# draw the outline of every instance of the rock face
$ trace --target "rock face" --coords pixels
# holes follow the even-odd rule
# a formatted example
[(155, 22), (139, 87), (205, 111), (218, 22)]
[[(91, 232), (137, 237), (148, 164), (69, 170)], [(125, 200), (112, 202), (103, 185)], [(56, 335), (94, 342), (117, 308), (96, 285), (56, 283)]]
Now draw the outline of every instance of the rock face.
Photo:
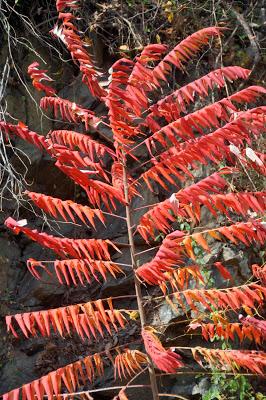
[[(0, 279), (1, 285), (0, 290), (1, 298), (4, 299), (4, 298), (8, 299), (13, 291), (15, 290), (15, 284), (23, 275), (23, 270), (19, 269), (20, 257), (21, 252), (19, 246), (7, 237), (0, 237)], [(1, 316), (4, 316), (2, 309), (1, 311)]]

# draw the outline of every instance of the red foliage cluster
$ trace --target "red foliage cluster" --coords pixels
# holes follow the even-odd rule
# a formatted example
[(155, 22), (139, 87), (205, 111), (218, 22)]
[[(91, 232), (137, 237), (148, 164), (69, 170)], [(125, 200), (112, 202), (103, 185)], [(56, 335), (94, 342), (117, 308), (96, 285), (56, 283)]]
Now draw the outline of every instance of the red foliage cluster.
[(166, 350), (162, 345), (159, 339), (149, 330), (143, 328), (142, 333), (145, 348), (148, 354), (156, 366), (156, 367), (165, 372), (172, 373), (176, 372), (177, 369), (183, 366), (183, 364), (179, 355), (175, 353), (170, 349)]
[(70, 332), (76, 332), (84, 340), (86, 336), (88, 339), (95, 338), (97, 333), (104, 337), (103, 327), (112, 336), (111, 327), (118, 331), (118, 326), (124, 328), (126, 323), (126, 319), (120, 311), (113, 308), (111, 298), (108, 301), (108, 309), (105, 308), (102, 300), (52, 309), (48, 310), (6, 316), (7, 329), (12, 332), (15, 337), (18, 337), (13, 324), (16, 323), (26, 337), (33, 336), (40, 332), (42, 336), (51, 336), (51, 327), (63, 337), (72, 333)]
[(148, 262), (137, 268), (136, 272), (139, 277), (150, 284), (158, 284), (159, 282), (164, 280), (164, 272), (170, 271), (175, 264), (184, 264), (184, 257), (187, 256), (196, 261), (196, 258), (193, 249), (193, 240), (202, 247), (205, 251), (210, 252), (209, 246), (203, 235), (208, 235), (217, 240), (222, 240), (223, 236), (234, 244), (243, 243), (247, 246), (254, 242), (257, 242), (263, 245), (266, 238), (266, 230), (262, 222), (256, 221), (250, 221), (245, 223), (243, 222), (195, 233), (191, 235), (185, 235), (185, 233), (177, 230), (167, 235), (164, 239), (158, 251), (152, 261)]
[(50, 400), (54, 397), (60, 397), (62, 391), (66, 389), (70, 393), (75, 392), (76, 387), (79, 386), (80, 382), (84, 385), (88, 382), (93, 382), (98, 377), (103, 375), (104, 369), (103, 361), (100, 355), (96, 353), (92, 356), (88, 356), (83, 359), (65, 366), (67, 367), (60, 368), (30, 383), (24, 385), (20, 388), (15, 389), (3, 395), (3, 400), (18, 400), (21, 395), (23, 399), (32, 400), (42, 400), (48, 397)]
[(83, 223), (87, 224), (86, 218), (95, 229), (95, 224), (94, 219), (96, 215), (102, 223), (105, 223), (103, 212), (99, 209), (93, 209), (89, 207), (78, 204), (70, 200), (63, 200), (42, 194), (33, 192), (25, 191), (25, 194), (40, 208), (51, 215), (55, 218), (59, 218), (57, 217), (60, 216), (66, 221), (68, 221), (67, 215), (73, 222), (76, 222), (76, 217), (73, 215), (76, 214)]
[[(116, 278), (116, 274), (122, 273), (123, 272), (120, 267), (113, 262), (104, 260), (97, 260), (87, 259), (69, 259), (50, 261), (49, 264), (51, 264), (56, 274), (59, 283), (64, 284), (70, 285), (72, 283), (76, 286), (79, 284), (85, 286), (85, 282), (91, 285), (92, 281), (92, 278), (99, 282), (98, 274), (106, 281), (107, 279), (107, 274), (109, 274), (115, 278)], [(52, 275), (47, 266), (47, 262), (38, 261), (31, 258), (27, 260), (27, 266), (32, 275), (38, 279), (42, 279), (38, 269), (45, 270), (48, 275)]]
[(28, 73), (31, 77), (33, 86), (39, 91), (44, 91), (47, 96), (52, 96), (56, 93), (55, 89), (43, 84), (41, 81), (45, 80), (50, 82), (53, 81), (50, 77), (46, 74), (47, 70), (39, 70), (39, 64), (38, 62), (34, 62), (28, 66)]
[(33, 131), (29, 130), (27, 126), (24, 123), (20, 122), (16, 125), (2, 121), (0, 121), (0, 128), (5, 132), (6, 136), (10, 136), (14, 135), (34, 145), (40, 149), (41, 150), (47, 149), (47, 147), (45, 137), (40, 135)]
[(38, 232), (36, 229), (32, 230), (24, 226), (24, 221), (16, 221), (10, 217), (5, 221), (5, 225), (10, 229), (16, 234), (22, 232), (28, 236), (32, 240), (37, 242), (43, 246), (51, 249), (57, 254), (63, 257), (69, 255), (75, 258), (81, 259), (85, 258), (92, 259), (96, 258), (106, 260), (110, 260), (109, 246), (118, 251), (120, 250), (109, 240), (95, 239), (77, 239), (61, 238), (52, 236), (42, 232)]
[(85, 45), (79, 36), (77, 27), (71, 22), (76, 19), (75, 16), (70, 13), (66, 13), (60, 12), (58, 17), (62, 22), (60, 27), (57, 26), (50, 32), (55, 36), (59, 37), (63, 42), (65, 44), (71, 55), (73, 60), (79, 63), (80, 70), (83, 74), (82, 81), (86, 84), (93, 95), (97, 97), (102, 97), (106, 94), (103, 88), (100, 86), (98, 78), (99, 74), (95, 69), (91, 57), (85, 49)]
[[(118, 200), (120, 203), (125, 204), (124, 195), (121, 191), (113, 186), (101, 181), (93, 179), (89, 179), (88, 176), (91, 172), (81, 171), (73, 167), (64, 165), (57, 161), (56, 166), (72, 179), (75, 183), (80, 185), (85, 191), (91, 204), (95, 206), (100, 207), (102, 202), (110, 211), (112, 206), (116, 210), (116, 205), (115, 200)], [(94, 174), (94, 172), (91, 173)]]
[(257, 305), (262, 305), (266, 297), (266, 291), (264, 287), (255, 283), (251, 283), (237, 287), (232, 287), (224, 289), (190, 289), (180, 292), (174, 292), (172, 295), (181, 306), (185, 312), (186, 308), (184, 304), (183, 297), (191, 309), (196, 313), (200, 313), (203, 305), (209, 311), (221, 309), (224, 310), (236, 310), (241, 309), (244, 305), (251, 309), (255, 309)]
[(90, 136), (73, 131), (67, 130), (56, 130), (49, 133), (48, 136), (52, 147), (57, 144), (60, 145), (67, 146), (69, 149), (74, 150), (78, 147), (78, 150), (88, 155), (92, 162), (95, 162), (95, 159), (99, 160), (99, 162), (103, 162), (102, 158), (107, 154), (114, 159), (115, 155), (114, 151), (108, 147), (92, 139)]
[(246, 328), (248, 328), (252, 330), (256, 330), (259, 331), (259, 332), (264, 339), (266, 339), (266, 321), (262, 320), (259, 320), (253, 317), (249, 316), (245, 317), (245, 318), (241, 315), (240, 314), (239, 318), (241, 322), (244, 326)]
[(149, 108), (150, 113), (146, 119), (148, 126), (152, 129), (154, 123), (153, 118), (157, 116), (159, 117), (163, 117), (169, 122), (179, 120), (181, 113), (187, 113), (187, 106), (195, 101), (195, 95), (198, 94), (202, 99), (208, 96), (210, 90), (213, 90), (216, 86), (220, 89), (226, 85), (226, 79), (232, 81), (240, 78), (243, 79), (247, 79), (251, 71), (237, 66), (228, 66), (230, 67), (225, 67), (212, 71), (206, 75), (178, 89), (171, 94), (160, 100)]
[[(158, 131), (158, 138), (156, 135), (156, 140), (166, 147), (168, 139), (174, 146), (165, 152), (161, 154), (159, 160), (151, 158), (154, 165), (147, 171), (142, 174), (141, 177), (152, 191), (151, 185), (149, 181), (152, 180), (160, 184), (164, 189), (168, 190), (165, 180), (173, 184), (173, 177), (178, 178), (181, 182), (185, 180), (184, 174), (190, 177), (192, 175), (188, 168), (191, 164), (194, 168), (198, 168), (197, 163), (206, 165), (210, 161), (217, 164), (224, 158), (232, 161), (232, 155), (226, 141), (228, 141), (237, 146), (242, 145), (246, 142), (250, 143), (250, 132), (256, 137), (259, 137), (265, 129), (265, 119), (264, 115), (266, 108), (260, 107), (246, 111), (234, 120), (221, 127), (219, 125), (218, 116), (224, 121), (229, 120), (229, 115), (218, 102), (211, 105), (205, 115), (200, 115), (204, 109), (200, 110), (181, 118)], [(216, 126), (218, 129), (208, 134), (192, 139), (189, 133), (194, 137), (193, 126), (199, 131), (203, 126), (207, 127)], [(144, 141), (151, 153), (150, 145), (154, 143), (156, 133)], [(180, 136), (185, 142), (179, 142), (176, 135)], [(190, 120), (194, 119), (194, 124)], [(262, 93), (262, 90), (257, 92)]]
[(58, 12), (62, 12), (65, 8), (69, 8), (73, 10), (77, 9), (79, 8), (78, 1), (76, 0), (56, 0), (56, 7)]
[(263, 285), (266, 286), (266, 264), (262, 266), (260, 266), (256, 264), (252, 265), (252, 270), (253, 274), (256, 278), (260, 279)]
[(199, 347), (195, 347), (192, 351), (194, 357), (197, 362), (202, 366), (202, 362), (199, 356), (202, 356), (207, 363), (213, 368), (226, 369), (230, 369), (237, 373), (240, 367), (245, 369), (254, 373), (263, 375), (266, 367), (266, 354), (262, 352), (253, 350), (231, 350), (209, 349)]
[(114, 138), (114, 145), (119, 153), (121, 150), (121, 145), (125, 146), (133, 143), (132, 138), (139, 135), (140, 131), (134, 125), (132, 111), (138, 113), (138, 104), (130, 94), (124, 90), (124, 86), (128, 84), (128, 80), (134, 64), (131, 60), (125, 59), (124, 58), (115, 62), (112, 67), (111, 76), (111, 80), (107, 96), (106, 95), (105, 103), (109, 110), (109, 115), (110, 125), (112, 129)]
[(115, 368), (115, 377), (116, 379), (117, 374), (120, 379), (124, 378), (129, 377), (141, 370), (142, 368), (141, 364), (147, 364), (148, 360), (147, 361), (147, 356), (143, 353), (137, 350), (133, 350), (127, 349), (125, 351), (121, 353), (118, 350), (118, 354), (115, 358), (114, 366)]
[(174, 66), (178, 69), (184, 70), (184, 64), (190, 60), (192, 56), (195, 56), (202, 47), (207, 44), (210, 38), (217, 37), (221, 35), (223, 28), (217, 27), (208, 27), (200, 30), (187, 37), (171, 50), (163, 59), (153, 70), (152, 76), (153, 78), (153, 82), (156, 86), (160, 86), (160, 80), (167, 82), (167, 75), (169, 75), (172, 70), (172, 66)]
[[(76, 17), (72, 11), (78, 9), (78, 0), (57, 0), (58, 23), (52, 32), (63, 41), (81, 72), (83, 81), (109, 111), (106, 121), (95, 116), (94, 112), (65, 99), (54, 96), (55, 90), (41, 82), (51, 80), (35, 61), (28, 70), (36, 88), (45, 92), (47, 96), (40, 101), (45, 110), (50, 108), (55, 116), (77, 125), (85, 123), (85, 129), (99, 136), (105, 145), (84, 134), (64, 129), (50, 132), (46, 138), (31, 131), (21, 122), (16, 125), (2, 121), (0, 127), (6, 137), (15, 135), (48, 152), (58, 168), (84, 190), (90, 206), (34, 192), (24, 192), (34, 204), (53, 217), (92, 225), (95, 229), (97, 219), (104, 224), (109, 223), (106, 214), (126, 221), (129, 245), (125, 243), (118, 246), (130, 248), (138, 308), (134, 310), (114, 308), (112, 300), (120, 301), (124, 296), (99, 300), (47, 310), (6, 316), (7, 329), (17, 337), (18, 328), (27, 337), (40, 335), (49, 337), (53, 331), (64, 337), (74, 333), (87, 340), (123, 329), (129, 321), (140, 317), (142, 336), (147, 355), (137, 350), (114, 348), (105, 347), (106, 356), (112, 361), (116, 375), (121, 378), (137, 374), (145, 363), (152, 372), (152, 363), (163, 372), (172, 373), (184, 365), (180, 356), (171, 349), (165, 349), (155, 333), (154, 329), (146, 326), (146, 300), (151, 304), (161, 298), (142, 298), (141, 284), (159, 285), (163, 293), (162, 299), (179, 315), (181, 307), (186, 315), (192, 311), (198, 315), (199, 326), (205, 339), (222, 338), (248, 338), (260, 345), (266, 333), (265, 321), (253, 318), (254, 309), (259, 313), (266, 297), (265, 266), (253, 265), (253, 274), (262, 284), (252, 281), (243, 285), (217, 289), (204, 286), (204, 275), (197, 256), (200, 248), (210, 254), (213, 240), (228, 241), (235, 245), (260, 246), (265, 243), (266, 233), (265, 224), (260, 217), (265, 210), (265, 191), (232, 193), (233, 186), (221, 176), (235, 172), (237, 168), (225, 168), (195, 183), (193, 172), (201, 166), (226, 160), (232, 165), (250, 166), (259, 173), (265, 174), (264, 155), (247, 147), (265, 131), (265, 107), (258, 107), (241, 112), (238, 105), (253, 102), (266, 93), (265, 89), (259, 86), (251, 86), (189, 113), (197, 95), (205, 100), (215, 88), (225, 88), (227, 80), (247, 79), (251, 71), (238, 67), (223, 67), (181, 87), (152, 106), (152, 100), (159, 92), (158, 88), (166, 82), (174, 67), (184, 72), (185, 65), (209, 40), (220, 36), (223, 28), (215, 27), (204, 28), (185, 39), (166, 55), (166, 46), (159, 44), (148, 44), (134, 61), (124, 58), (115, 62), (111, 69), (106, 91), (101, 85), (100, 74), (96, 70), (75, 23)], [(123, 273), (119, 265), (129, 265), (111, 261), (111, 253), (120, 249), (108, 239), (76, 239), (54, 236), (28, 228), (26, 220), (16, 221), (10, 217), (4, 223), (16, 234), (23, 233), (31, 239), (52, 250), (63, 259), (42, 261), (30, 258), (27, 263), (30, 273), (39, 280), (44, 273), (56, 277), (60, 284), (84, 285)], [(100, 354), (96, 353), (5, 394), (3, 400), (35, 400), (72, 395), (81, 386), (103, 374), (103, 362)], [(265, 353), (253, 351), (208, 349), (190, 347), (195, 360), (201, 364), (203, 359), (213, 368), (230, 369), (235, 372), (242, 368), (257, 374), (262, 374), (266, 365)], [(133, 212), (147, 207), (135, 205), (136, 196), (141, 196), (143, 182), (152, 192), (162, 187), (167, 191), (177, 185), (180, 190), (162, 202), (150, 206), (138, 222)], [(150, 239), (165, 235), (160, 245), (147, 250), (159, 249), (151, 260), (139, 265), (143, 251), (136, 253), (134, 236), (139, 232), (148, 244)], [(226, 216), (224, 225), (218, 223), (206, 229), (199, 227), (203, 206), (216, 220), (220, 213)], [(211, 263), (225, 280), (233, 280), (229, 270), (217, 259)], [(231, 323), (226, 319), (226, 313), (231, 311), (230, 315), (241, 309), (251, 316)], [(124, 207), (125, 217), (113, 214), (118, 205)], [(126, 400), (125, 385), (115, 399)], [(192, 180), (190, 186), (180, 189), (180, 184), (188, 178)], [(112, 139), (102, 131), (104, 125), (112, 130)], [(183, 228), (179, 221), (190, 223), (188, 231)], [(136, 150), (141, 146), (148, 149), (147, 155)], [(117, 352), (114, 361), (111, 351)]]
[[(189, 325), (190, 329), (195, 329), (200, 328), (202, 336), (207, 340), (212, 340), (216, 337), (223, 339), (229, 340), (234, 340), (235, 336), (239, 338), (241, 343), (245, 339), (254, 340), (257, 344), (261, 344), (266, 337), (266, 328), (264, 325), (264, 329), (262, 329), (263, 325), (261, 327), (257, 326), (247, 323), (242, 322), (246, 319), (241, 320), (242, 324), (238, 323), (228, 323), (224, 324), (220, 323), (215, 324), (211, 323), (193, 323)], [(264, 323), (265, 325), (265, 321), (258, 321)]]
[[(149, 237), (153, 238), (156, 236), (155, 231), (156, 229), (164, 233), (167, 233), (171, 227), (170, 223), (176, 221), (177, 216), (191, 218), (192, 216), (190, 203), (191, 201), (195, 202), (204, 196), (208, 200), (210, 197), (210, 192), (219, 194), (228, 185), (226, 181), (221, 175), (233, 173), (234, 169), (224, 168), (218, 172), (216, 172), (205, 178), (171, 195), (171, 197), (155, 205), (141, 217), (137, 229), (142, 236), (147, 242)], [(200, 211), (196, 214), (199, 215)]]
[(153, 78), (153, 70), (149, 67), (149, 63), (158, 61), (167, 50), (167, 46), (160, 44), (150, 44), (145, 47), (139, 56), (136, 57), (136, 61), (134, 65), (130, 77), (129, 75), (128, 84), (126, 90), (129, 95), (134, 101), (136, 105), (138, 105), (139, 109), (135, 109), (136, 115), (141, 116), (141, 110), (144, 109), (146, 110), (149, 104), (148, 98), (145, 92), (149, 92), (154, 89)]
[(46, 110), (50, 107), (53, 111), (56, 119), (58, 116), (58, 109), (62, 117), (65, 120), (76, 123), (85, 122), (85, 127), (88, 131), (91, 127), (96, 128), (100, 121), (100, 118), (95, 117), (94, 112), (83, 108), (72, 102), (68, 100), (57, 97), (45, 97), (41, 99), (40, 104), (41, 107)]

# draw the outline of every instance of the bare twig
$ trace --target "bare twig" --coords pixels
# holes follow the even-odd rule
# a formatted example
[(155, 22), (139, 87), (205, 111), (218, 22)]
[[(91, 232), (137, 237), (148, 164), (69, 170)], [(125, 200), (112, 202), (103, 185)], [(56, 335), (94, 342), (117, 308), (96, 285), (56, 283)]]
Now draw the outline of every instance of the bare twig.
[(255, 69), (261, 58), (260, 51), (258, 43), (256, 36), (252, 33), (251, 29), (248, 23), (244, 17), (242, 13), (241, 15), (235, 8), (231, 7), (230, 7), (229, 11), (234, 15), (238, 22), (242, 27), (246, 34), (250, 42), (251, 47), (254, 55), (254, 59), (252, 69), (252, 74)]

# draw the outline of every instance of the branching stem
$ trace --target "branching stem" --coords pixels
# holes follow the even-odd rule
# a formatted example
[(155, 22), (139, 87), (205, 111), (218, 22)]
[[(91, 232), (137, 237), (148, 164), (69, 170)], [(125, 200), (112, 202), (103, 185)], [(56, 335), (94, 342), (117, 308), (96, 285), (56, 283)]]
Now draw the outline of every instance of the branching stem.
[[(128, 232), (128, 236), (130, 248), (132, 265), (134, 271), (137, 267), (136, 253), (133, 233), (133, 228), (131, 212), (128, 189), (128, 182), (126, 166), (125, 164), (123, 167), (123, 174), (124, 192), (126, 204), (126, 216)], [(134, 272), (134, 281), (138, 307), (140, 317), (141, 327), (144, 328), (146, 323), (145, 313), (142, 298), (141, 285)], [(149, 362), (148, 367), (151, 385), (152, 394), (153, 396), (153, 400), (159, 400), (158, 390), (157, 386), (156, 377), (153, 365), (151, 358), (147, 354)]]

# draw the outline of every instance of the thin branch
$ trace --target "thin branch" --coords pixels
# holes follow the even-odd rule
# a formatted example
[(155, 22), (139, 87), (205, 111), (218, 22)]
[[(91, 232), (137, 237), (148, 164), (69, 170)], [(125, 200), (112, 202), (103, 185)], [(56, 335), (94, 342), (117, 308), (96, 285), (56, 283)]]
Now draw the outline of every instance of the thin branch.
[(133, 377), (131, 378), (123, 388), (123, 390), (126, 390), (127, 388), (132, 387), (131, 383), (136, 379), (143, 373), (146, 371), (147, 371), (148, 367), (146, 367), (144, 368)]
[(126, 218), (122, 216), (115, 214), (110, 213), (102, 211), (103, 214), (106, 215), (117, 218), (124, 220), (126, 220)]
[(159, 245), (142, 251), (140, 252), (138, 252), (134, 255), (138, 256), (136, 255), (140, 255), (153, 250), (159, 248), (160, 246)]
[[(229, 7), (231, 8), (227, 11), (231, 11), (245, 32), (250, 42), (251, 47), (254, 55), (254, 58), (251, 75), (259, 62), (261, 58), (260, 51), (256, 36), (254, 36), (248, 23), (245, 19), (243, 15), (238, 12), (234, 7)], [(223, 2), (228, 9), (228, 3)]]
[(234, 376), (253, 376), (258, 378), (260, 377), (262, 378), (266, 376), (265, 374), (261, 375), (254, 374), (250, 373), (241, 373), (235, 374), (237, 373), (223, 371), (219, 372), (210, 372), (203, 370), (205, 371), (184, 371), (172, 373), (157, 373), (156, 376), (160, 376), (177, 375), (220, 375), (221, 373), (225, 375)]
[[(114, 264), (123, 266), (132, 267), (132, 264), (122, 263), (120, 263), (113, 261), (100, 260), (103, 262), (106, 262), (110, 264)], [(39, 260), (39, 262), (43, 264), (47, 264), (54, 263), (54, 260)]]
[(182, 396), (174, 394), (171, 394), (159, 393), (159, 397), (171, 397), (176, 398), (182, 400), (190, 400)]
[[(119, 389), (123, 389), (123, 386), (113, 386), (111, 387), (103, 388), (88, 390), (78, 392), (66, 393), (59, 395), (53, 394), (53, 397), (57, 397), (61, 399), (68, 398), (66, 397), (73, 396), (79, 396), (85, 394), (97, 393), (107, 391), (115, 390)], [(140, 385), (133, 385), (128, 387), (127, 389), (144, 388), (150, 388), (150, 385), (144, 385), (138, 384)], [(43, 397), (47, 398), (49, 396), (45, 395)]]

